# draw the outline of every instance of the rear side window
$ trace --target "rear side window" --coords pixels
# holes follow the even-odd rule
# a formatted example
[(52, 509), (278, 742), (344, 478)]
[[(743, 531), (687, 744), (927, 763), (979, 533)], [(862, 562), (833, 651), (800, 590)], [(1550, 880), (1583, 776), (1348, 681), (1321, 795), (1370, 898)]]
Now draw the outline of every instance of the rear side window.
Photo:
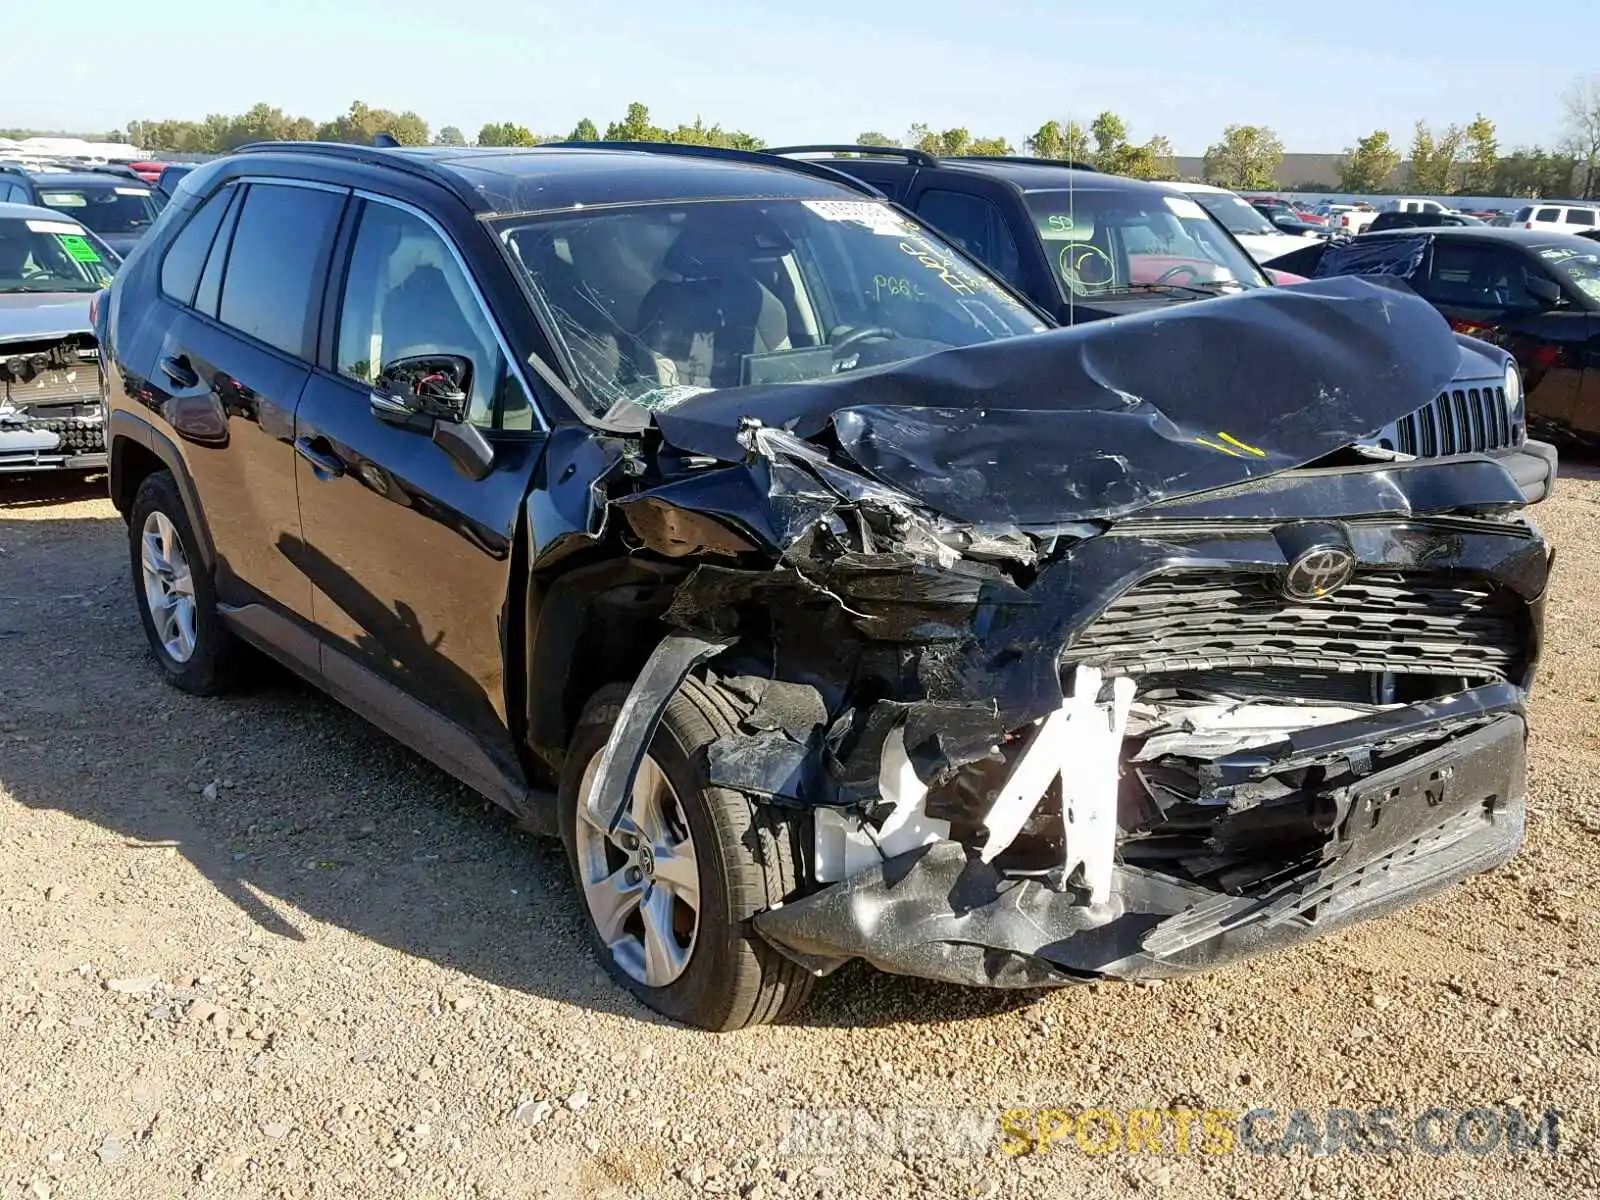
[(217, 316), (224, 323), (296, 357), (311, 359), (330, 250), (345, 201), (345, 195), (316, 189), (280, 185), (252, 184), (244, 199), (231, 241)]
[(1583, 209), (1568, 209), (1565, 214), (1565, 223), (1593, 227), (1596, 223), (1596, 215), (1593, 210)]
[(0, 202), (15, 203), (28, 203), (30, 199), (27, 192), (21, 185), (0, 181)]
[(227, 208), (236, 193), (232, 186), (220, 190), (204, 202), (183, 227), (167, 251), (161, 270), (161, 289), (169, 297), (186, 306), (192, 304), (202, 271)]
[(1539, 221), (1560, 222), (1560, 210), (1556, 208), (1541, 208), (1534, 219)]
[(1021, 286), (1020, 255), (999, 209), (985, 198), (944, 190), (928, 190), (917, 203), (918, 215), (981, 262), (1016, 286)]

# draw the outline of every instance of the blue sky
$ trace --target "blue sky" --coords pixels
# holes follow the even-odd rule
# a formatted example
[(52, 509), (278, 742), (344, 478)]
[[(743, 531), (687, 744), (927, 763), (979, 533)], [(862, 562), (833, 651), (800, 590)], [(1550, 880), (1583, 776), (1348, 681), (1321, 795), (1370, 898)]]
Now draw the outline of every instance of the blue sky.
[(0, 126), (111, 129), (133, 118), (192, 117), (240, 110), (260, 100), (321, 120), (357, 100), (421, 113), (434, 127), (455, 123), (471, 136), (484, 121), (511, 119), (542, 132), (565, 133), (584, 115), (603, 127), (634, 99), (647, 102), (658, 125), (703, 118), (781, 142), (846, 139), (867, 128), (899, 135), (914, 121), (1021, 139), (1044, 120), (1113, 109), (1128, 119), (1134, 140), (1164, 132), (1180, 153), (1201, 153), (1229, 122), (1270, 124), (1290, 151), (1337, 151), (1377, 127), (1406, 143), (1415, 120), (1467, 122), (1480, 110), (1498, 123), (1502, 147), (1554, 139), (1560, 126), (1560, 93), (1576, 76), (1596, 69), (1600, 4), (1509, 5), (1499, 0), (1103, 0), (1094, 3), (930, 0), (584, 0), (556, 4), (493, 0), (234, 0), (233, 5), (176, 0), (77, 0), (69, 20), (82, 34), (65, 41), (60, 6), (0, 1), (0, 44), (62, 50), (8, 54), (0, 96)]

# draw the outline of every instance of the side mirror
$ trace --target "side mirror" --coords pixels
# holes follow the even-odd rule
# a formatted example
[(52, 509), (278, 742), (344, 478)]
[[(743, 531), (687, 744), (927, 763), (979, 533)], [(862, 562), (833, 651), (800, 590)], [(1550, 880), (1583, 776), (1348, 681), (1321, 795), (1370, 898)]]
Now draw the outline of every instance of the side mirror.
[(489, 474), (495, 460), (493, 447), (478, 427), (468, 423), (472, 370), (471, 360), (459, 355), (420, 355), (396, 359), (384, 365), (369, 399), (373, 413), (386, 422), (430, 435), (432, 442), (450, 457), (458, 469), (470, 479), (481, 480)]
[(434, 421), (463, 422), (467, 419), (473, 366), (466, 357), (453, 355), (417, 355), (393, 360), (383, 365), (371, 397), (372, 411), (381, 418), (405, 426), (427, 431)]

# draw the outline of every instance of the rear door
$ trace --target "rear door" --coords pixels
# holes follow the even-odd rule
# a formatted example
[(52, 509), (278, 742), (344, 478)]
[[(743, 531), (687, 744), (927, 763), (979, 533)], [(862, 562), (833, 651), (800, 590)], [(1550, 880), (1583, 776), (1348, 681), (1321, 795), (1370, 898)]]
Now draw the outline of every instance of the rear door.
[(310, 588), (304, 576), (284, 554), (286, 541), (299, 535), (292, 442), (294, 411), (311, 368), (332, 246), (349, 192), (281, 182), (229, 183), (206, 200), (176, 237), (162, 265), (161, 287), (166, 300), (180, 307), (176, 319), (167, 324), (150, 378), (155, 406), (181, 441), (216, 552), (218, 598), (232, 606), (262, 603), (303, 618), (310, 618)]
[[(286, 554), (313, 583), (313, 616), (325, 643), (323, 673), (334, 690), (372, 695), (371, 674), (447, 717), (503, 762), (514, 762), (504, 668), (512, 551), (523, 499), (544, 447), (544, 420), (532, 406), (528, 385), (457, 246), (441, 225), (412, 206), (367, 196), (342, 242), (343, 279), (334, 282), (328, 305), (332, 326), (321, 364), (308, 381), (294, 424), (302, 536)], [(460, 354), (472, 361), (471, 420), (494, 442), (495, 459), (487, 478), (471, 479), (425, 432), (398, 426), (375, 415), (370, 401), (379, 372), (397, 358), (421, 354)]]

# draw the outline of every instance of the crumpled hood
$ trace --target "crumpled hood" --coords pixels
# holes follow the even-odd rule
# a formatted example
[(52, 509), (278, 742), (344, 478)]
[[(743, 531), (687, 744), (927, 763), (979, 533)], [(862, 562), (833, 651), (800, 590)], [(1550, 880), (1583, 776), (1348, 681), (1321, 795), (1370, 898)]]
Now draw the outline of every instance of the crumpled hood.
[(0, 294), (0, 344), (91, 332), (89, 316), (89, 293), (50, 293)]
[(668, 443), (686, 452), (738, 463), (749, 457), (738, 430), (745, 417), (827, 444), (827, 434), (864, 473), (947, 516), (972, 524), (1034, 526), (1121, 516), (1164, 500), (1225, 487), (1302, 466), (1356, 441), (1428, 402), (1458, 372), (1462, 351), (1444, 318), (1407, 288), (1382, 279), (1343, 277), (1260, 291), (935, 354), (888, 367), (811, 383), (728, 389), (699, 396), (653, 416)]

